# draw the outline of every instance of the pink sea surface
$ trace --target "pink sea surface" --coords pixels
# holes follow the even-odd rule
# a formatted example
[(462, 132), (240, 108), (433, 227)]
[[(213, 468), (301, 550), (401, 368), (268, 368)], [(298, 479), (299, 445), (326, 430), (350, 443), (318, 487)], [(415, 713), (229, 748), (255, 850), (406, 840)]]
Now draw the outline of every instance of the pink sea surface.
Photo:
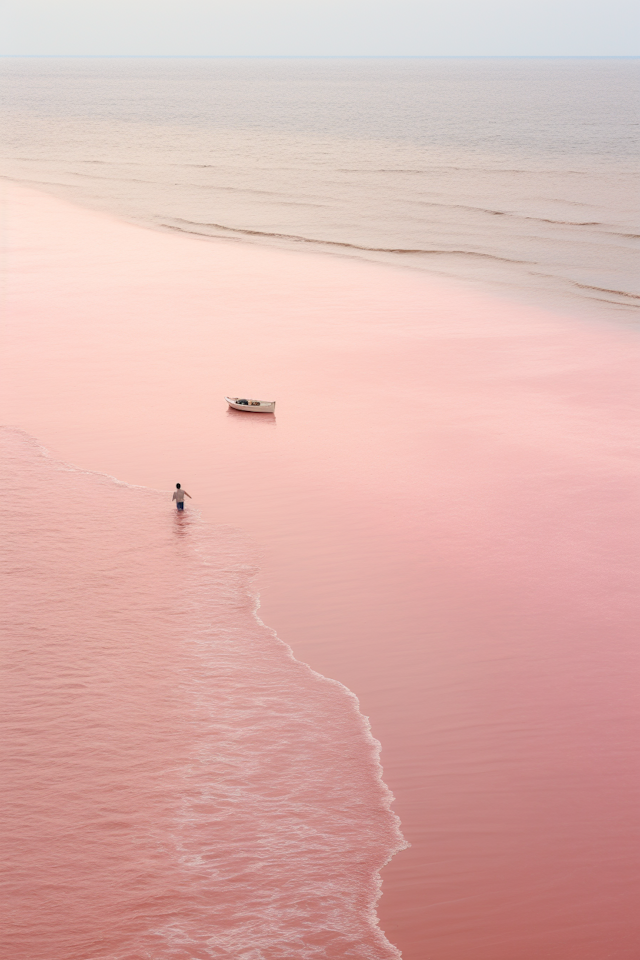
[(161, 492), (131, 487), (48, 458), (27, 435), (3, 427), (0, 442), (5, 484), (12, 490), (12, 520), (3, 538), (3, 686), (1, 758), (3, 774), (0, 847), (2, 862), (2, 956), (23, 960), (127, 960), (294, 957), (310, 960), (323, 956), (391, 960), (399, 955), (379, 931), (374, 910), (379, 891), (379, 869), (401, 842), (386, 790), (380, 780), (377, 750), (352, 694), (293, 659), (290, 649), (256, 619), (250, 586), (252, 550), (241, 534), (177, 511), (167, 519), (166, 498)]
[[(629, 960), (637, 956), (639, 799), (637, 595), (637, 331), (560, 314), (392, 267), (153, 232), (5, 183), (3, 225), (5, 235), (0, 421), (38, 439), (57, 459), (166, 494), (167, 525), (174, 523), (169, 492), (179, 480), (192, 495), (187, 511), (248, 537), (259, 555), (260, 616), (311, 668), (353, 690), (382, 748), (381, 761), (409, 847), (382, 869), (381, 927), (406, 960)], [(229, 412), (222, 397), (227, 393), (277, 399), (276, 417)], [(146, 584), (161, 605), (173, 580), (164, 573)], [(15, 526), (10, 495), (19, 473), (6, 489), (5, 523)], [(46, 633), (50, 613), (44, 605), (32, 614)], [(11, 960), (46, 956), (14, 947)], [(328, 945), (323, 957), (347, 956)], [(103, 903), (96, 923), (109, 924)]]

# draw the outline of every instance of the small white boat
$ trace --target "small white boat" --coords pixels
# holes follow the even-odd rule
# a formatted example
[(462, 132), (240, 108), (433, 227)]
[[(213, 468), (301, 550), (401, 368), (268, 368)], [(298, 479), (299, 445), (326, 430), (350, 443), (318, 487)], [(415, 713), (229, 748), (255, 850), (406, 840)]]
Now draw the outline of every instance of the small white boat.
[(275, 413), (276, 401), (262, 401), (250, 399), (240, 398), (224, 397), (230, 407), (244, 412), (265, 413)]

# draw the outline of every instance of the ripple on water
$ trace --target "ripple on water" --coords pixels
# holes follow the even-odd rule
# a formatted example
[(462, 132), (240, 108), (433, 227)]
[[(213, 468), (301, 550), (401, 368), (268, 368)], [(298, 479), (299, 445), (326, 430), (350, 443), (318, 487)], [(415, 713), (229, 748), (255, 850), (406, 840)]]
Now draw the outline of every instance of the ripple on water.
[(5, 772), (2, 803), (4, 886), (9, 908), (3, 927), (3, 954), (21, 960), (224, 958), (266, 960), (351, 957), (365, 960), (400, 956), (377, 926), (378, 869), (403, 844), (378, 762), (378, 747), (352, 693), (294, 659), (289, 648), (257, 618), (251, 584), (256, 564), (251, 545), (235, 530), (205, 525), (194, 510), (177, 517), (166, 493), (131, 486), (51, 460), (33, 439), (16, 430), (1, 429), (0, 440), (6, 487), (6, 536), (0, 550), (6, 581), (2, 645), (5, 668), (2, 751)]

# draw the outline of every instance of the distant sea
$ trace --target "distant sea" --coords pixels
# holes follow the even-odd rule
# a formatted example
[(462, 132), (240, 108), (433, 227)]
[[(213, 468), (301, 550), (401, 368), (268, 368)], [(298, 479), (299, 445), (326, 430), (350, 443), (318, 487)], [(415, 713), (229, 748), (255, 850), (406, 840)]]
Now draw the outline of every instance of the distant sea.
[(638, 189), (640, 63), (631, 59), (5, 59), (0, 62), (2, 88), (0, 174), (155, 228), (393, 262), (410, 268), (485, 283), (547, 302), (588, 305), (633, 320), (640, 306), (637, 259), (640, 224)]

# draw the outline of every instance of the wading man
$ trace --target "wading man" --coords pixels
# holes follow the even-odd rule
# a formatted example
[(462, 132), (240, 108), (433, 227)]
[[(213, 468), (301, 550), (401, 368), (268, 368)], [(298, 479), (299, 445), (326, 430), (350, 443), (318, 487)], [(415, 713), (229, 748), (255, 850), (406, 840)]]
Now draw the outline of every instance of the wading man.
[(191, 498), (191, 497), (186, 491), (182, 489), (180, 483), (176, 483), (176, 489), (173, 494), (172, 500), (176, 500), (176, 506), (178, 510), (184, 510), (184, 496)]

